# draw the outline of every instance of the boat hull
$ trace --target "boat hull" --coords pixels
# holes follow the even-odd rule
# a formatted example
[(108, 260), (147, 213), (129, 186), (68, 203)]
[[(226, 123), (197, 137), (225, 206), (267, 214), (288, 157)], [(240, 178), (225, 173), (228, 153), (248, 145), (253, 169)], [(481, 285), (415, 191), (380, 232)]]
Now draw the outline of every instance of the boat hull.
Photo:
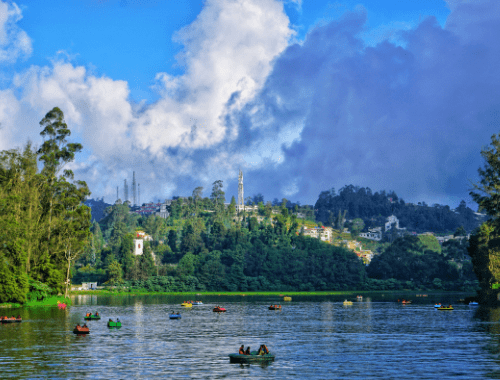
[(454, 309), (453, 307), (449, 308), (451, 307), (440, 307), (436, 309), (439, 310), (446, 310), (444, 311), (449, 310), (454, 310)]
[(114, 327), (118, 328), (122, 327), (122, 326), (121, 322), (109, 322), (109, 320), (107, 326), (110, 327)]
[(168, 318), (173, 319), (181, 319), (181, 315), (179, 314), (173, 314), (168, 316), (170, 317)]
[(218, 313), (222, 312), (226, 312), (226, 309), (224, 308), (215, 308), (214, 307), (213, 312), (218, 312)]
[(85, 328), (81, 327), (80, 328), (76, 327), (75, 328), (73, 331), (74, 334), (83, 335), (89, 334), (89, 328)]
[(257, 355), (255, 351), (250, 355), (232, 354), (229, 355), (230, 361), (230, 363), (253, 363), (272, 362), (275, 360), (275, 356), (272, 354), (261, 355)]
[(279, 307), (274, 307), (270, 306), (269, 309), (270, 310), (281, 310), (281, 306)]
[(2, 318), (1, 323), (19, 323), (23, 320), (21, 319), (3, 319)]

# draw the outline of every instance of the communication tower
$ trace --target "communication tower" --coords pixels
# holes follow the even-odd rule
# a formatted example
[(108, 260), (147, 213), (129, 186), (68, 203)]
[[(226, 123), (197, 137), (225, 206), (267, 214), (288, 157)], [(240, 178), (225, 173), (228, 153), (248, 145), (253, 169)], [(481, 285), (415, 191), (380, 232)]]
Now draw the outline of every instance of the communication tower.
[(243, 178), (243, 174), (240, 168), (239, 173), (238, 192), (238, 201), (237, 210), (238, 212), (243, 211), (244, 211), (244, 197)]
[(137, 203), (136, 202), (136, 183), (135, 176), (135, 172), (134, 170), (133, 175), (132, 189), (133, 197), (133, 205), (134, 207)]
[(124, 202), (127, 201), (128, 201), (128, 188), (127, 181), (125, 178), (124, 183)]

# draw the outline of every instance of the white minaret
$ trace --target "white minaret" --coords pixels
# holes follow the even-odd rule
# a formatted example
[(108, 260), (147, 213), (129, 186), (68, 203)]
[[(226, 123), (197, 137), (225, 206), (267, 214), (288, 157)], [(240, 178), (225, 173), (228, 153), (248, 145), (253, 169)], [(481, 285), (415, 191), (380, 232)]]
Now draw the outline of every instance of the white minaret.
[(238, 203), (236, 208), (238, 213), (244, 211), (244, 198), (243, 179), (243, 174), (240, 168), (239, 172), (239, 176), (238, 193)]

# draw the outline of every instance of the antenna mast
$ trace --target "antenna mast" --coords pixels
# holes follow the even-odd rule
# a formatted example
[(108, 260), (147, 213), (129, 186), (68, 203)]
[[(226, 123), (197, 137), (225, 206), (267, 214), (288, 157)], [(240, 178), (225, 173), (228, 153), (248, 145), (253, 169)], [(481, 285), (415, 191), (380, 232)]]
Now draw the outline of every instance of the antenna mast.
[(244, 209), (244, 198), (243, 179), (243, 174), (240, 168), (239, 173), (238, 193), (238, 212), (243, 211)]

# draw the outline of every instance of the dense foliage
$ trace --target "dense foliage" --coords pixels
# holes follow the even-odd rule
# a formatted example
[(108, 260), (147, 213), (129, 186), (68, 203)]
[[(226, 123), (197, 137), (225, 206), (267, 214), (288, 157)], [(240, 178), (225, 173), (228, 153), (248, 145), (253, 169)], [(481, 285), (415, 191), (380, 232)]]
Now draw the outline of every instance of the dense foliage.
[(499, 302), (500, 266), (500, 141), (497, 135), (493, 135), (491, 145), (480, 152), (485, 161), (484, 168), (479, 168), (480, 182), (474, 185), (474, 189), (470, 193), (473, 198), (478, 204), (480, 209), (484, 211), (490, 216), (489, 220), (481, 225), (470, 238), (470, 243), (469, 252), (474, 266), (474, 270), (480, 283), (481, 290), (479, 296), (482, 303), (494, 304)]
[(429, 249), (417, 236), (405, 236), (395, 240), (382, 254), (375, 256), (367, 269), (367, 273), (370, 278), (382, 280), (395, 280), (399, 282), (400, 287), (409, 289), (426, 288), (453, 290), (469, 290), (474, 289), (476, 281), (470, 258), (467, 254), (467, 246), (466, 239), (449, 240), (443, 244), (441, 252)]
[[(10, 301), (24, 303), (30, 299), (42, 297), (46, 294), (62, 292), (65, 284), (69, 283), (70, 268), (71, 264), (86, 245), (90, 227), (90, 210), (81, 203), (89, 193), (87, 186), (84, 181), (73, 181), (73, 172), (64, 169), (65, 164), (73, 160), (75, 153), (82, 149), (81, 145), (68, 143), (66, 139), (70, 134), (61, 110), (55, 107), (39, 123), (44, 128), (41, 134), (44, 138), (42, 146), (37, 151), (29, 142), (23, 150), (10, 150), (0, 152), (0, 303)], [(37, 159), (43, 163), (42, 171), (38, 170)]]
[[(76, 266), (74, 282), (97, 281), (134, 290), (165, 291), (296, 291), (363, 289), (474, 289), (477, 282), (468, 256), (466, 239), (450, 240), (441, 247), (433, 235), (396, 239), (383, 250), (368, 267), (350, 250), (298, 234), (300, 222), (289, 208), (286, 200), (274, 206), (266, 205), (259, 199), (257, 211), (236, 215), (234, 204), (224, 209), (224, 195), (221, 181), (215, 181), (210, 198), (202, 198), (202, 187), (195, 188), (191, 197), (174, 199), (170, 207), (170, 218), (164, 219), (157, 216), (142, 217), (130, 211), (129, 206), (118, 201), (105, 210), (105, 217), (98, 223), (93, 223), (91, 242)], [(151, 237), (151, 241), (144, 241), (144, 254), (134, 255), (134, 244), (138, 231), (143, 231)], [(362, 230), (363, 220), (354, 222)]]
[[(298, 225), (294, 216), (277, 215), (259, 223), (255, 217), (231, 215), (230, 210), (223, 207), (223, 194), (221, 184), (218, 180), (214, 185), (212, 198), (191, 197), (174, 201), (171, 207), (171, 216), (167, 220), (154, 216), (145, 218), (129, 212), (128, 205), (117, 203), (107, 210), (107, 214), (100, 223), (92, 225), (93, 243), (82, 258), (74, 280), (96, 278), (100, 267), (106, 270), (108, 284), (122, 284), (127, 280), (130, 286), (168, 291), (189, 290), (320, 290), (357, 288), (363, 283), (365, 276), (364, 265), (353, 252), (312, 239), (297, 235)], [(152, 241), (144, 243), (144, 253), (136, 257), (133, 253), (134, 232), (140, 228), (152, 237)], [(199, 189), (194, 192), (199, 195)]]
[(418, 233), (429, 231), (440, 233), (455, 231), (458, 227), (463, 226), (469, 233), (482, 222), (471, 209), (467, 207), (465, 201), (461, 201), (457, 208), (453, 210), (448, 206), (436, 204), (430, 207), (424, 202), (415, 205), (406, 203), (393, 192), (382, 191), (373, 193), (370, 188), (360, 187), (350, 185), (342, 188), (337, 195), (335, 189), (321, 192), (314, 207), (316, 211), (316, 219), (326, 224), (339, 227), (339, 213), (345, 213), (345, 218), (352, 220), (357, 218), (362, 219), (366, 228), (383, 225), (387, 216), (394, 215), (399, 219), (400, 225), (410, 231), (414, 231)]

